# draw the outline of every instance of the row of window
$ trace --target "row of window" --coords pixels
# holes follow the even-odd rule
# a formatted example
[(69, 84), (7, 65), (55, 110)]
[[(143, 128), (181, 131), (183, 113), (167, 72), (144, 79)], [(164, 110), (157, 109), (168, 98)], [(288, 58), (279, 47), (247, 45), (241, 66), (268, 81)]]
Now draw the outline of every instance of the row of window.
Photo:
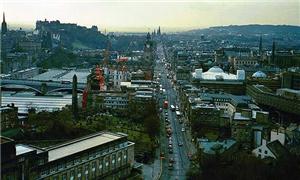
[[(88, 155), (83, 156), (74, 160), (68, 161), (65, 165), (65, 163), (58, 164), (57, 166), (54, 166), (48, 170), (41, 172), (42, 177), (43, 176), (49, 174), (49, 172), (51, 173), (55, 173), (64, 169), (64, 168), (68, 168), (74, 166), (74, 165), (77, 166), (81, 163), (83, 163), (89, 161), (97, 159), (95, 158), (99, 158), (103, 157), (103, 155), (108, 155), (106, 154), (111, 153), (116, 150), (119, 150), (117, 153), (120, 156), (122, 153), (126, 155), (127, 157), (127, 150), (120, 151), (120, 149), (126, 147), (128, 144), (128, 142), (123, 142), (125, 143), (121, 143), (112, 147), (107, 148), (103, 150), (99, 150)], [(109, 156), (105, 156), (107, 157)]]
[[(267, 156), (268, 152), (267, 149), (266, 151), (265, 149), (264, 154), (266, 154)], [(258, 149), (259, 153), (262, 153), (262, 149)]]
[(105, 104), (128, 104), (128, 101), (106, 101)]
[[(62, 179), (67, 179), (69, 172), (69, 178), (70, 180), (75, 178), (75, 174), (78, 177), (75, 179), (81, 179), (83, 175), (84, 177), (85, 175), (85, 179), (89, 179), (88, 177), (90, 176), (95, 177), (101, 175), (117, 168), (127, 163), (127, 151), (122, 157), (122, 153), (118, 153), (118, 155), (114, 154), (111, 156), (107, 156), (103, 158), (99, 158), (98, 160), (95, 160), (90, 163), (82, 164), (84, 165), (79, 165), (73, 168), (68, 170), (62, 174)], [(41, 177), (47, 175), (47, 171), (45, 171), (41, 173)], [(59, 175), (53, 175), (54, 179), (58, 178)], [(52, 173), (51, 170), (50, 173)]]
[[(43, 178), (43, 179), (48, 180), (76, 180), (83, 180), (94, 179), (102, 175), (103, 174), (108, 173), (103, 170), (105, 166), (103, 165), (99, 165), (98, 167), (96, 162), (94, 162), (90, 165), (86, 165), (81, 167), (79, 167), (76, 169), (72, 169), (67, 172), (65, 172), (61, 174)], [(129, 174), (129, 172), (130, 172), (128, 168), (121, 170), (116, 173), (112, 174), (115, 179), (119, 179), (124, 176)]]

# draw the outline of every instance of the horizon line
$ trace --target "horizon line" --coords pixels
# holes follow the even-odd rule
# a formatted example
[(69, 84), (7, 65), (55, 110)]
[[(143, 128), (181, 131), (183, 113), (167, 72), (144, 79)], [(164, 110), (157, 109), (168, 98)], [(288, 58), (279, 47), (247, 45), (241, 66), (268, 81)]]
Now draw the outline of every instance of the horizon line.
[[(201, 26), (181, 27), (168, 27), (160, 26), (163, 31), (164, 32), (174, 32), (172, 33), (178, 32), (191, 31), (196, 30), (207, 29), (217, 27), (239, 26), (259, 25), (264, 26), (269, 26), (267, 25), (274, 26), (291, 26), (300, 27), (300, 25), (294, 24), (267, 24), (252, 23), (248, 24), (231, 24), (217, 25), (201, 27)], [(101, 32), (102, 32), (106, 31), (107, 33), (111, 32), (122, 33), (138, 33), (153, 32), (153, 30), (156, 30), (159, 26), (155, 27), (135, 27), (115, 26), (106, 26), (108, 27), (99, 28)], [(12, 30), (17, 30), (20, 28), (27, 30), (34, 30), (35, 28), (35, 24), (27, 24), (13, 23), (9, 23), (11, 24), (10, 26), (7, 22), (9, 28), (14, 29)], [(70, 23), (71, 24), (75, 24), (78, 26), (82, 26), (88, 28), (92, 27), (90, 26), (95, 26), (99, 27), (99, 25), (94, 25), (96, 24), (89, 26), (85, 25), (81, 25), (77, 23), (69, 22), (62, 22), (59, 20), (61, 24), (66, 24)], [(53, 21), (58, 21), (56, 20), (46, 20), (50, 22)], [(35, 20), (38, 21), (44, 21), (42, 20)], [(144, 30), (147, 29), (149, 30)]]

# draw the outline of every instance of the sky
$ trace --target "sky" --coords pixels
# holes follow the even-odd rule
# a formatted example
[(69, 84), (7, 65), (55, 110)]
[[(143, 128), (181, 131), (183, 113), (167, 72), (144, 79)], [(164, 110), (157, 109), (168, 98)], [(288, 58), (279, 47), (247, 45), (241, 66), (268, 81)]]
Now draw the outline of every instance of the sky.
[(5, 12), (8, 27), (29, 27), (34, 28), (36, 20), (58, 20), (65, 23), (75, 23), (89, 27), (96, 24), (100, 30), (110, 32), (114, 31), (141, 32), (151, 31), (159, 26), (164, 31), (177, 31), (209, 27), (214, 26), (233, 25), (256, 24), (277, 24), (300, 25), (300, 0), (0, 0), (0, 12)]

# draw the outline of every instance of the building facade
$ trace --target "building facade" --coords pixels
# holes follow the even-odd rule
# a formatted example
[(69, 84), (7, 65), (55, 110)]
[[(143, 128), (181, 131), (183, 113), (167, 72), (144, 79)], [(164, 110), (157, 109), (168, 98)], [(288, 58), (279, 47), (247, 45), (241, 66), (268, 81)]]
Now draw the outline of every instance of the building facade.
[(34, 179), (57, 180), (67, 180), (71, 179), (75, 180), (100, 179), (119, 179), (126, 178), (131, 172), (134, 161), (134, 143), (127, 141), (127, 135), (120, 133), (101, 132), (80, 138), (61, 144), (44, 149), (38, 149), (35, 147), (24, 145), (12, 145), (9, 147), (17, 153), (12, 153), (12, 160), (16, 157), (27, 156), (22, 158), (24, 161), (28, 161), (21, 166), (17, 166), (17, 168), (11, 169), (11, 172), (8, 171), (1, 174), (2, 179), (8, 179), (7, 176), (15, 176), (15, 179)]

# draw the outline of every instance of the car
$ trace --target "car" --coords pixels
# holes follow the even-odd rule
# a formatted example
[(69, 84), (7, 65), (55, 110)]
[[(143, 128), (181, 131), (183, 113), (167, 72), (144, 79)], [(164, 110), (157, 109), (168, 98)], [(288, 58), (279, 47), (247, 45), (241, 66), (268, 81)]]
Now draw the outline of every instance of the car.
[(173, 149), (169, 149), (169, 154), (173, 154)]
[(178, 146), (183, 146), (183, 144), (180, 140), (178, 143)]
[(173, 148), (172, 144), (169, 144), (168, 148), (171, 149)]
[(172, 147), (172, 141), (169, 141), (169, 147), (171, 145)]
[(165, 153), (164, 155), (164, 152), (161, 152), (160, 155), (160, 157), (164, 157)]
[(189, 160), (192, 160), (192, 154), (188, 153), (188, 156)]
[(169, 163), (175, 163), (175, 162), (174, 158), (170, 158), (169, 161)]
[(182, 128), (181, 131), (184, 132), (185, 132), (185, 128)]
[(171, 170), (173, 170), (173, 163), (169, 163), (168, 165), (168, 169)]

